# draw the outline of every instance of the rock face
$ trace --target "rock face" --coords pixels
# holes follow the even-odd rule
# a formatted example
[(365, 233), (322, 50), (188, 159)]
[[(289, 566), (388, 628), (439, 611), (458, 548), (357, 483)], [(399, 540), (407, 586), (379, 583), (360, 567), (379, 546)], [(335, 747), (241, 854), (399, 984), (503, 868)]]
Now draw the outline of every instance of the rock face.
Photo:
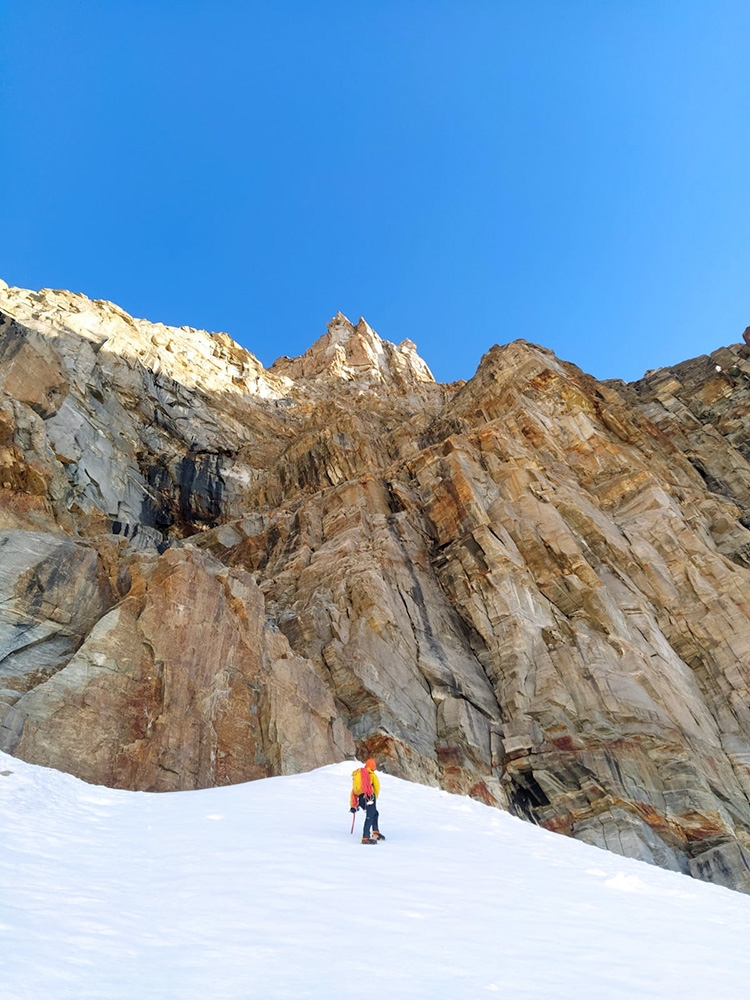
[(66, 293), (0, 287), (0, 749), (116, 787), (168, 790), (242, 781), (371, 753), (397, 774), (472, 795), (547, 827), (624, 854), (750, 892), (750, 347), (743, 343), (644, 377), (638, 383), (599, 382), (523, 340), (489, 350), (470, 382), (438, 385), (408, 339), (396, 346), (338, 314), (323, 337), (298, 359), (281, 358), (268, 370), (225, 335), (135, 321), (113, 305)]

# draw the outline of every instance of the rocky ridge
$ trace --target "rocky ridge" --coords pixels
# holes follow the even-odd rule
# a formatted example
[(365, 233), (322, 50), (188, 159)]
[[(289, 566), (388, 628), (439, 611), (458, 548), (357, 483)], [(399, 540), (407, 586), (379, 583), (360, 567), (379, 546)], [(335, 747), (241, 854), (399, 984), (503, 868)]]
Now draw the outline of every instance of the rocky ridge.
[(488, 351), (470, 382), (437, 385), (409, 339), (396, 346), (337, 314), (325, 335), (298, 359), (280, 358), (269, 370), (225, 335), (134, 320), (116, 306), (63, 291), (0, 290), (0, 749), (113, 786), (157, 790), (202, 787), (297, 771), (371, 752), (397, 774), (468, 794), (591, 844), (750, 891), (750, 516), (750, 348), (744, 343), (647, 375), (635, 384), (597, 381), (544, 349), (520, 340)]

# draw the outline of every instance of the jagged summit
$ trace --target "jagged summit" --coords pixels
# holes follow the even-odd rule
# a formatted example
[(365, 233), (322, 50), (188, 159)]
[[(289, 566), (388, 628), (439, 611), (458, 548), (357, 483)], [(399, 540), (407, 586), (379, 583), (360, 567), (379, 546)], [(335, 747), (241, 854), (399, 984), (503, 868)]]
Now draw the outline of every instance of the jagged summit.
[(327, 331), (300, 357), (281, 357), (268, 369), (253, 355), (225, 333), (213, 333), (187, 326), (174, 327), (133, 317), (114, 303), (63, 290), (43, 289), (38, 291), (9, 287), (3, 280), (0, 284), (0, 307), (10, 316), (32, 328), (40, 325), (59, 334), (73, 332), (93, 345), (95, 351), (105, 345), (109, 352), (138, 359), (153, 371), (160, 371), (186, 386), (202, 386), (235, 393), (245, 391), (264, 397), (279, 398), (286, 395), (294, 382), (329, 378), (383, 386), (407, 387), (416, 383), (434, 383), (434, 377), (411, 340), (404, 339), (397, 345), (382, 339), (361, 316), (356, 326), (340, 311), (327, 324)]
[(380, 383), (406, 384), (415, 382), (435, 382), (434, 378), (427, 365), (417, 354), (416, 345), (406, 338), (397, 346), (381, 338), (361, 316), (355, 326), (343, 313), (338, 312), (327, 325), (327, 333), (321, 337), (302, 355), (296, 358), (281, 357), (272, 365), (270, 371), (294, 380), (307, 379), (334, 378)]

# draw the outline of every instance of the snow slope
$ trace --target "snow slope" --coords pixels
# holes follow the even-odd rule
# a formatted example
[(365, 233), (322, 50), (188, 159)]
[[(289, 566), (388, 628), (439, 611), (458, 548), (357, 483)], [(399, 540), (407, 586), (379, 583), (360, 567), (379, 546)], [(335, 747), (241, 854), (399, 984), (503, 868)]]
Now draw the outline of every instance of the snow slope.
[(317, 998), (321, 1000), (508, 997), (541, 1000), (645, 998), (746, 998), (750, 990), (750, 897), (621, 858), (530, 826), (471, 800), (382, 775), (381, 826), (388, 842), (367, 848), (350, 831), (348, 796), (352, 764), (335, 765), (307, 774), (206, 791), (155, 795), (105, 789), (0, 754), (0, 990), (5, 1000), (163, 1000)]

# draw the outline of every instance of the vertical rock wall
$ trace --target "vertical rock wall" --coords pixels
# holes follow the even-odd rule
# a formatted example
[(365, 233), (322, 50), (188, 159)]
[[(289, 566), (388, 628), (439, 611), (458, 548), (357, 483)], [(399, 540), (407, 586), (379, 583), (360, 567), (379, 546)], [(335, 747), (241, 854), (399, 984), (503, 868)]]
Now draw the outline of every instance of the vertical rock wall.
[(649, 375), (635, 385), (599, 382), (522, 340), (490, 350), (469, 383), (438, 386), (408, 339), (396, 346), (340, 315), (302, 358), (282, 358), (268, 371), (226, 336), (133, 321), (115, 306), (60, 292), (5, 289), (0, 297), (0, 744), (8, 752), (110, 785), (158, 790), (193, 788), (295, 771), (370, 752), (398, 774), (468, 794), (590, 843), (738, 888), (750, 889), (750, 482), (746, 442), (750, 405), (750, 350), (744, 344)]

